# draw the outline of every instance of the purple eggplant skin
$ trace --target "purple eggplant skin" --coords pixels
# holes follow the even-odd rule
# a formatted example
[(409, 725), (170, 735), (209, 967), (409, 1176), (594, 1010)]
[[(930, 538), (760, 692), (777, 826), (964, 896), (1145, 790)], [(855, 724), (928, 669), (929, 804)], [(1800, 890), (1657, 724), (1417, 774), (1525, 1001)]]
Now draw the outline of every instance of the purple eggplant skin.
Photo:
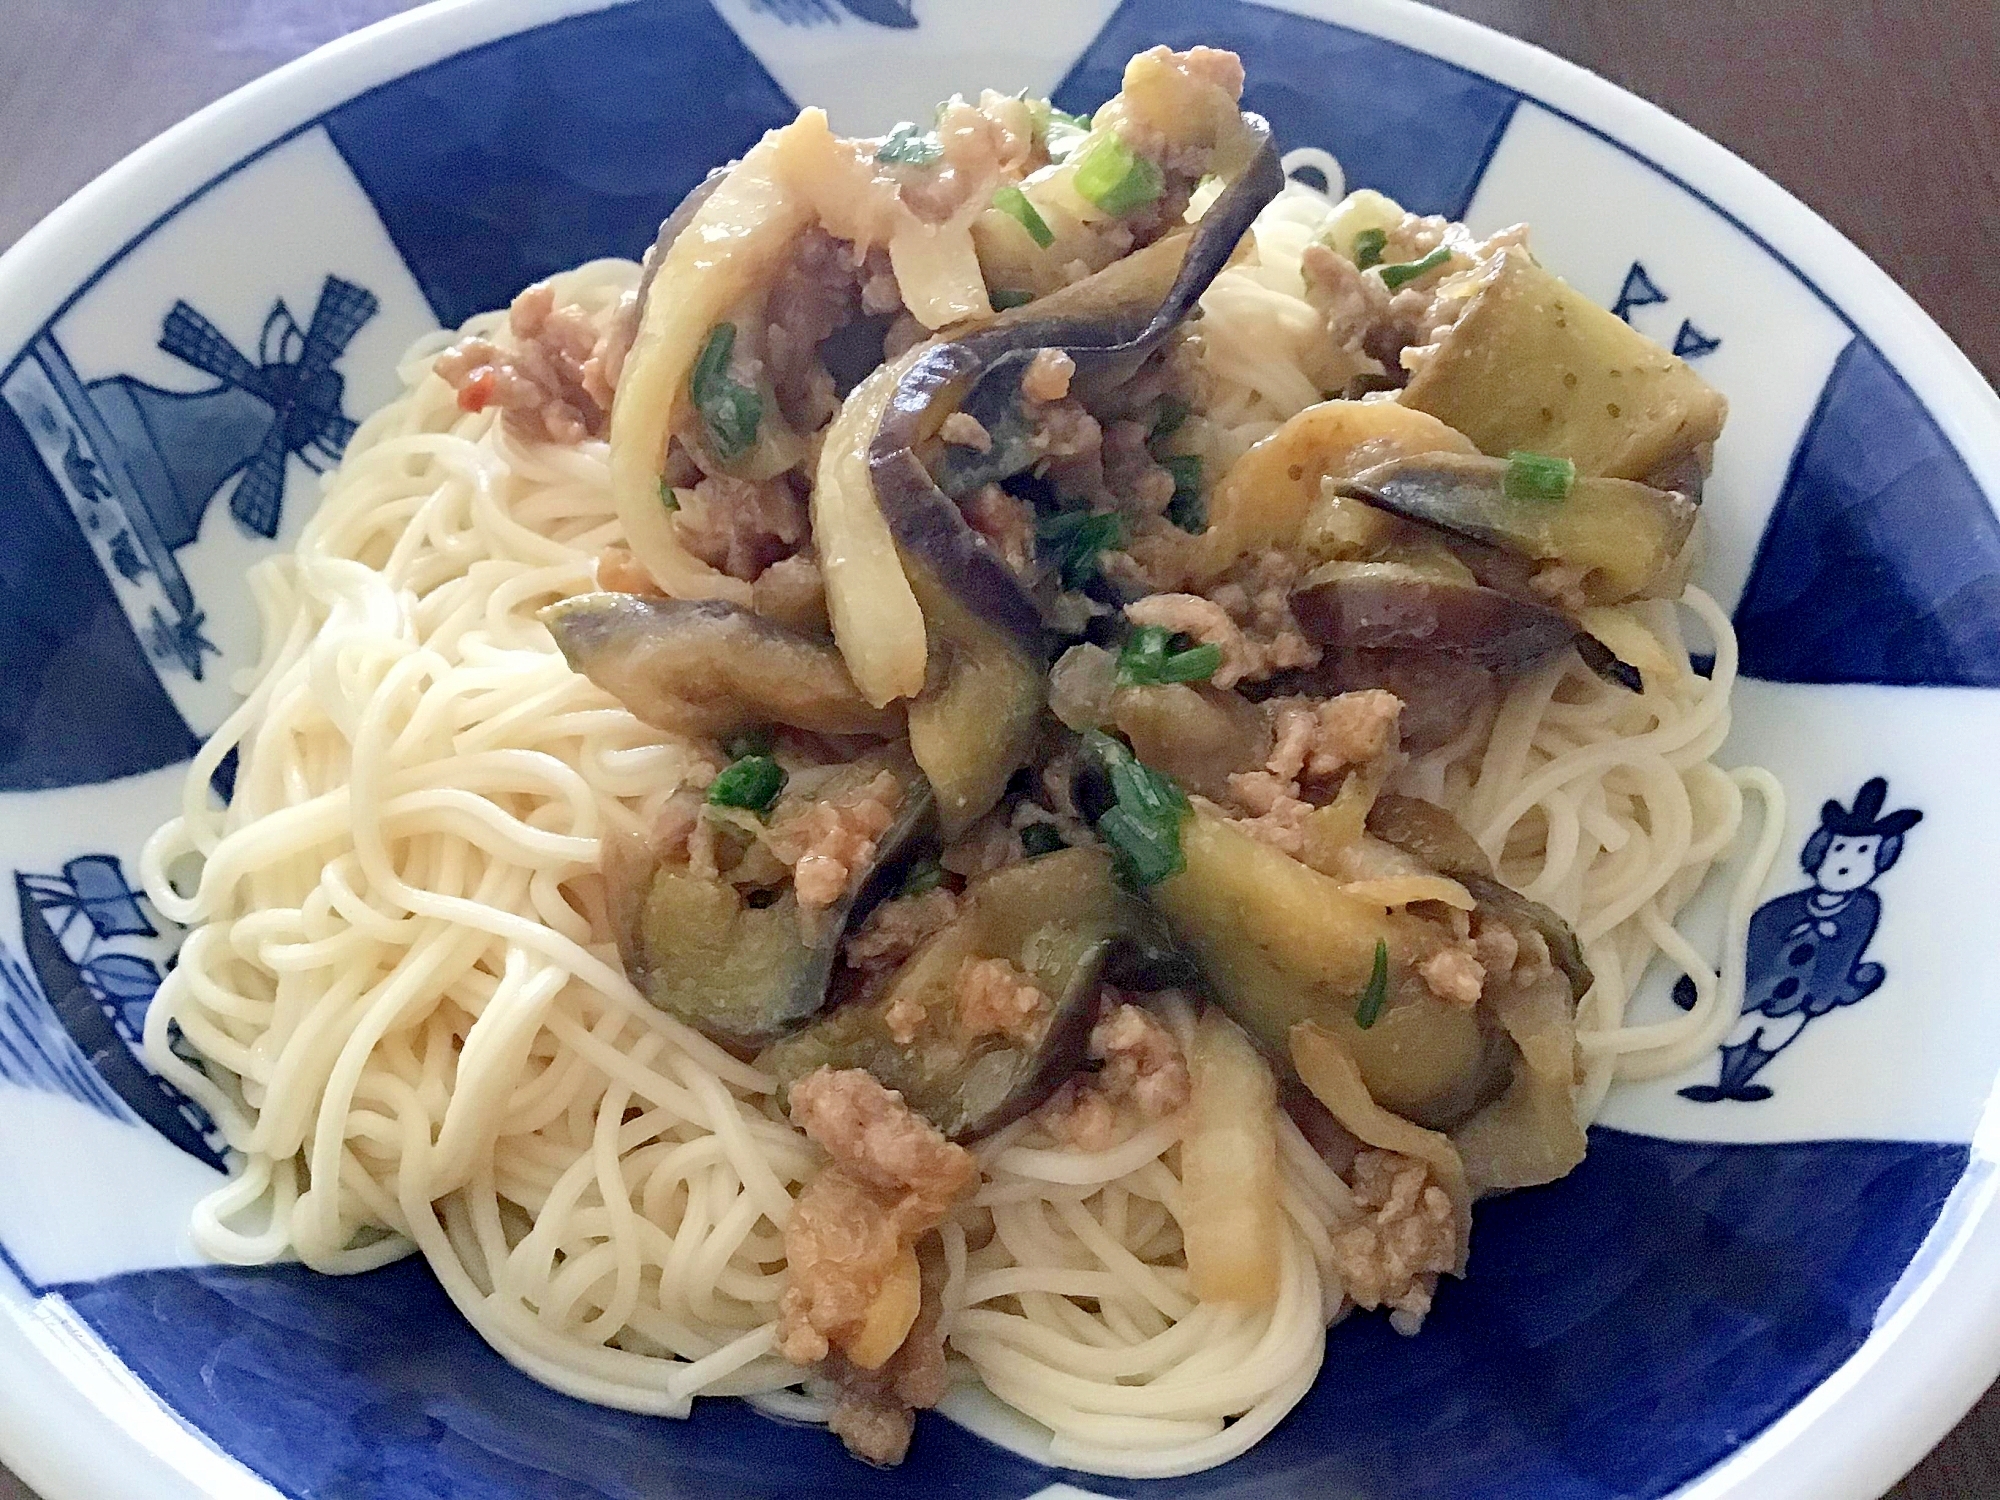
[(878, 844), (872, 863), (841, 899), (806, 918), (789, 884), (768, 907), (752, 908), (726, 880), (695, 877), (685, 866), (668, 866), (643, 842), (630, 838), (608, 841), (603, 866), (611, 923), (627, 976), (650, 1003), (744, 1057), (810, 1024), (826, 1007), (844, 939), (877, 905), (894, 894), (915, 862), (939, 850), (936, 804), (926, 781), (913, 772), (903, 804)]
[[(1244, 118), (1258, 143), (1248, 163), (1189, 232), (1186, 250), (1164, 292), (1119, 274), (1122, 261), (1097, 274), (1122, 294), (1091, 307), (1087, 281), (1071, 289), (1069, 316), (1034, 316), (1032, 307), (929, 350), (904, 373), (871, 442), (870, 469), (879, 505), (899, 546), (925, 561), (971, 610), (1039, 656), (1047, 648), (1041, 615), (1024, 586), (994, 549), (966, 523), (953, 498), (1026, 467), (1025, 445), (1008, 438), (1019, 426), (1020, 380), (1028, 364), (1041, 349), (1063, 349), (1076, 362), (1073, 384), (1082, 391), (1126, 380), (1193, 310), (1200, 296), (1228, 262), (1258, 212), (1281, 190), (1285, 178), (1266, 121), (1247, 113)], [(950, 410), (968, 410), (994, 434), (1003, 459), (949, 474), (942, 489), (917, 452)], [(979, 457), (968, 450), (950, 450), (965, 463)]]
[(1307, 574), (1290, 596), (1292, 608), (1307, 636), (1321, 645), (1362, 650), (1422, 650), (1461, 657), (1505, 675), (1522, 672), (1570, 645), (1578, 631), (1574, 621), (1552, 608), (1472, 583), (1431, 575), (1401, 563), (1326, 563)]
[(721, 600), (683, 601), (648, 595), (601, 592), (574, 596), (543, 609), (541, 616), (571, 666), (613, 695), (646, 724), (676, 732), (717, 736), (772, 723), (824, 734), (894, 736), (903, 729), (903, 715), (896, 709), (876, 709), (863, 698), (834, 646), (801, 635), (737, 605)]
[(623, 315), (630, 321), (624, 341), (628, 347), (640, 324), (650, 290), (658, 270), (675, 241), (737, 164), (733, 161), (711, 170), (703, 180), (687, 193), (661, 225), (654, 242), (643, 257), (641, 275), (633, 302)]
[[(1195, 970), (1174, 947), (1162, 918), (1118, 884), (1103, 851), (1073, 847), (992, 873), (969, 884), (957, 919), (882, 980), (865, 982), (851, 971), (835, 979), (837, 995), (844, 979), (854, 991), (814, 1022), (770, 1047), (758, 1064), (778, 1078), (782, 1090), (822, 1066), (864, 1068), (954, 1141), (977, 1141), (1030, 1112), (1088, 1065), (1088, 1038), (1100, 1012), (1104, 983), (1154, 989), (1192, 982)], [(967, 958), (1006, 957), (1020, 966), (1054, 1003), (1045, 1029), (1031, 1037), (965, 1034), (955, 1019), (956, 977)], [(887, 1015), (897, 1005), (921, 1007), (922, 1019), (907, 1040), (898, 1040)]]

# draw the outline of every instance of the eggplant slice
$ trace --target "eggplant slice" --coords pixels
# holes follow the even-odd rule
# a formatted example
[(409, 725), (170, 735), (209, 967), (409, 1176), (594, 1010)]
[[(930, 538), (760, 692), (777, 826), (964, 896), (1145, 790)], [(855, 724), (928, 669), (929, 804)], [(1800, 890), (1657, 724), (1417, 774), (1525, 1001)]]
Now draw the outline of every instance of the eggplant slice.
[(1537, 563), (1559, 563), (1576, 571), (1586, 603), (1604, 606), (1641, 598), (1676, 598), (1685, 586), (1687, 545), (1699, 513), (1697, 504), (1682, 493), (1658, 490), (1634, 481), (1581, 477), (1563, 499), (1514, 498), (1506, 492), (1507, 460), (1480, 456), (1434, 453), (1377, 464), (1339, 487), (1339, 492), (1399, 516)]
[[(1115, 881), (1109, 860), (1100, 850), (1073, 848), (1001, 869), (969, 886), (958, 918), (867, 994), (854, 996), (814, 1024), (769, 1048), (758, 1061), (786, 1086), (824, 1065), (864, 1068), (953, 1140), (968, 1141), (988, 1135), (1036, 1108), (1083, 1065), (1103, 981), (1151, 989), (1189, 981), (1193, 970), (1175, 952), (1159, 920)], [(957, 982), (965, 963), (990, 957), (1011, 960), (1055, 1003), (1043, 1026), (1031, 1036), (967, 1035), (957, 1019)], [(893, 1036), (888, 1015), (894, 1007), (901, 1023)]]
[[(935, 803), (927, 781), (911, 770), (896, 818), (878, 843), (874, 861), (840, 900), (807, 917), (787, 884), (769, 905), (755, 905), (724, 878), (705, 878), (631, 843), (610, 852), (604, 864), (615, 936), (628, 976), (648, 1001), (732, 1050), (747, 1054), (807, 1024), (826, 1006), (833, 970), (847, 932), (899, 886), (914, 862), (938, 849)], [(853, 778), (871, 779), (881, 767), (865, 763), (848, 769)]]
[(893, 736), (903, 728), (900, 711), (874, 708), (860, 693), (837, 649), (778, 625), (738, 605), (720, 600), (677, 600), (647, 595), (600, 592), (575, 596), (543, 609), (541, 616), (572, 668), (613, 694), (643, 722), (674, 732), (720, 735), (772, 723), (824, 734)]
[[(1034, 601), (998, 554), (965, 521), (952, 499), (1026, 468), (1032, 459), (1020, 437), (1021, 375), (1040, 350), (1060, 349), (1076, 362), (1072, 385), (1081, 390), (1108, 387), (1128, 378), (1184, 319), (1229, 260), (1256, 215), (1284, 186), (1282, 167), (1265, 120), (1244, 115), (1257, 146), (1245, 169), (1224, 189), (1198, 223), (1107, 267), (1105, 271), (957, 339), (935, 345), (903, 373), (871, 444), (870, 463), (876, 494), (898, 544), (931, 566), (974, 610), (1039, 654), (1043, 648), (1042, 621)], [(988, 454), (948, 448), (941, 488), (917, 453), (952, 411), (975, 415), (996, 440)]]
[(1521, 673), (1568, 646), (1579, 631), (1574, 621), (1555, 609), (1470, 582), (1435, 575), (1400, 562), (1335, 562), (1313, 568), (1292, 592), (1291, 606), (1307, 636), (1322, 645), (1359, 650), (1421, 650), (1459, 656), (1501, 673)]

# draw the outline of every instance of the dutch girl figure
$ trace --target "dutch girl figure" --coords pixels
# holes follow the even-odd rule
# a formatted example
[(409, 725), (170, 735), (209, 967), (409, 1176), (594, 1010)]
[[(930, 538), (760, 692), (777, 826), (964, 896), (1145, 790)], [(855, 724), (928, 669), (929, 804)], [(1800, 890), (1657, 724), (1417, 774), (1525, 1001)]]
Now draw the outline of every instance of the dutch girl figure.
[[(1681, 1096), (1699, 1102), (1764, 1100), (1773, 1090), (1752, 1080), (1817, 1017), (1866, 998), (1884, 982), (1884, 966), (1862, 960), (1880, 917), (1880, 897), (1869, 887), (1900, 855), (1905, 835), (1923, 816), (1916, 808), (1882, 814), (1888, 784), (1877, 776), (1862, 786), (1850, 809), (1833, 799), (1822, 804), (1821, 825), (1804, 846), (1799, 863), (1815, 884), (1769, 901), (1755, 913), (1748, 931), (1746, 979), (1741, 1018), (1722, 1048), (1719, 1081), (1680, 1089)], [(1691, 1003), (1692, 985), (1683, 979), (1675, 998)]]

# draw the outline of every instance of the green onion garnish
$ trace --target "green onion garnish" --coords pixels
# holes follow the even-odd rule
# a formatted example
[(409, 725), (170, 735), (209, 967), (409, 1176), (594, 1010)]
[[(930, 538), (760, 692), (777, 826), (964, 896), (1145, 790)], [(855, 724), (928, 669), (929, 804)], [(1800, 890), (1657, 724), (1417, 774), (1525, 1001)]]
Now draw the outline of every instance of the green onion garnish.
[(1175, 488), (1167, 510), (1168, 519), (1183, 531), (1197, 533), (1203, 530), (1206, 524), (1202, 461), (1198, 455), (1172, 455), (1160, 460), (1161, 464), (1173, 477)]
[(992, 201), (993, 207), (1017, 221), (1040, 248), (1047, 248), (1054, 243), (1054, 233), (1036, 208), (1019, 187), (1009, 184), (997, 188)]
[(1171, 435), (1181, 427), (1191, 413), (1191, 407), (1187, 402), (1175, 396), (1169, 395), (1160, 398), (1154, 419), (1148, 435), (1149, 444)]
[(1220, 645), (1211, 643), (1175, 648), (1173, 635), (1162, 626), (1140, 626), (1131, 633), (1121, 650), (1117, 665), (1117, 681), (1123, 686), (1151, 686), (1209, 680), (1220, 665), (1222, 655)]
[(1503, 480), (1503, 492), (1508, 499), (1556, 502), (1566, 499), (1573, 488), (1577, 475), (1576, 465), (1571, 459), (1523, 450), (1509, 452)]
[(736, 760), (722, 771), (709, 786), (706, 800), (711, 805), (744, 809), (761, 813), (769, 808), (787, 782), (787, 773), (767, 755), (751, 755)]
[(1164, 176), (1159, 166), (1148, 158), (1138, 156), (1115, 135), (1103, 135), (1078, 159), (1074, 184), (1079, 194), (1103, 211), (1116, 217), (1131, 213), (1156, 201), (1164, 190)]
[(658, 486), (661, 503), (664, 509), (669, 512), (676, 512), (680, 507), (674, 488), (666, 477), (662, 475)]
[(1446, 247), (1440, 246), (1420, 260), (1380, 267), (1380, 275), (1386, 288), (1393, 290), (1447, 263), (1451, 257), (1451, 251)]
[(1065, 847), (1065, 842), (1055, 826), (1047, 823), (1032, 823), (1020, 829), (1020, 839), (1027, 858), (1034, 858), (1055, 852)]
[(1389, 956), (1386, 940), (1378, 938), (1375, 950), (1372, 971), (1358, 1001), (1355, 1016), (1357, 1026), (1364, 1030), (1369, 1029), (1378, 1019), (1387, 999)]
[(1381, 263), (1387, 240), (1387, 231), (1380, 228), (1368, 228), (1358, 232), (1354, 239), (1354, 262), (1358, 269), (1365, 270)]
[(942, 145), (934, 132), (921, 130), (914, 122), (905, 121), (897, 124), (877, 149), (875, 160), (880, 163), (922, 166), (933, 164), (942, 157)]
[(733, 761), (754, 757), (770, 756), (776, 738), (770, 726), (759, 726), (733, 734), (724, 744), (724, 752)]
[(1036, 522), (1037, 543), (1048, 549), (1059, 570), (1064, 587), (1072, 590), (1081, 589), (1097, 574), (1101, 552), (1121, 546), (1124, 540), (1124, 525), (1116, 514), (1069, 511)]
[(1085, 751), (1107, 768), (1116, 803), (1098, 818), (1098, 831), (1112, 847), (1115, 864), (1130, 883), (1139, 887), (1155, 884), (1186, 868), (1180, 837), (1181, 822), (1189, 809), (1188, 800), (1173, 781), (1139, 762), (1124, 744), (1098, 730), (1084, 735)]
[(925, 857), (912, 864), (898, 889), (898, 895), (906, 897), (924, 894), (936, 888), (941, 884), (944, 872), (936, 857)]
[(1003, 311), (1026, 305), (1034, 300), (1034, 293), (1025, 290), (1011, 289), (997, 289), (989, 292), (989, 299), (994, 309)]
[(762, 401), (756, 391), (733, 380), (728, 371), (736, 337), (736, 325), (727, 322), (716, 325), (695, 363), (690, 378), (690, 394), (703, 422), (716, 457), (727, 463), (754, 446), (762, 414)]

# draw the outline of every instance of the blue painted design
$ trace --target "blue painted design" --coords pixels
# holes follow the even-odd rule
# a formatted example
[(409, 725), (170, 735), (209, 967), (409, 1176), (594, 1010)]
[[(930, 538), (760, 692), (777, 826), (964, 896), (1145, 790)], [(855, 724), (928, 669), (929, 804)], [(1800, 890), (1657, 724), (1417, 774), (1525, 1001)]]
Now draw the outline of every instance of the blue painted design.
[(113, 1120), (129, 1121), (135, 1118), (98, 1073), (62, 1023), (30, 973), (4, 946), (0, 946), (0, 1082), (71, 1097)]
[(161, 935), (115, 856), (91, 853), (68, 861), (60, 875), (16, 874), (15, 883), (22, 925), (22, 945), (38, 986), (43, 1031), (52, 1027), (64, 1035), (63, 1055), (81, 1064), (89, 1088), (72, 1094), (99, 1108), (108, 1094), (116, 1118), (142, 1121), (192, 1156), (219, 1170), (224, 1169), (224, 1141), (208, 1114), (153, 1071), (144, 1059), (143, 1034), (146, 1014), (163, 976), (155, 954), (134, 945)]
[[(1748, 930), (1746, 980), (1740, 1021), (1721, 1047), (1719, 1081), (1681, 1088), (1680, 1096), (1698, 1102), (1758, 1102), (1772, 1097), (1771, 1087), (1752, 1081), (1819, 1016), (1860, 1002), (1880, 988), (1887, 974), (1882, 964), (1862, 960), (1880, 920), (1880, 898), (1870, 887), (1899, 860), (1907, 833), (1923, 818), (1920, 809), (1902, 809), (1883, 816), (1888, 783), (1878, 776), (1863, 784), (1851, 809), (1832, 799), (1822, 804), (1820, 825), (1803, 846), (1799, 863), (1814, 885), (1767, 901), (1754, 915)], [(1695, 1004), (1694, 986), (1685, 976), (1675, 985), (1674, 998), (1685, 1010)]]
[(378, 87), (329, 113), (323, 122), (440, 320), (448, 326), (506, 302), (532, 281), (596, 256), (635, 256), (654, 239), (663, 216), (716, 164), (737, 157), (763, 134), (795, 116), (795, 106), (709, 5), (698, 0), (662, 0), (577, 16), (466, 52)]
[(1705, 335), (1688, 319), (1683, 319), (1674, 339), (1672, 354), (1683, 359), (1695, 359), (1713, 352), (1721, 345), (1722, 339)]
[[(0, 482), (4, 483), (7, 535), (0, 549), (0, 792), (100, 783), (182, 761), (193, 755), (198, 742), (163, 689), (59, 480), (13, 406), (0, 400)], [(51, 409), (55, 451), (60, 455), (77, 434)], [(115, 538), (106, 547), (115, 568), (119, 545)]]
[(1872, 344), (1857, 337), (1840, 356), (1794, 457), (1789, 476), (1767, 526), (1735, 615), (1744, 675), (1780, 682), (2000, 687), (2000, 518), (1934, 420)]
[(843, 12), (869, 23), (891, 29), (915, 29), (919, 23), (908, 0), (751, 0), (752, 8), (790, 25), (813, 25), (839, 22)]
[(54, 334), (45, 330), (7, 379), (3, 394), (33, 437), (93, 550), (137, 595), (127, 612), (142, 620), (139, 637), (152, 657), (202, 679), (206, 658), (217, 650), (204, 633), (205, 617), (174, 554), (196, 540), (207, 505), (238, 474), (230, 511), (249, 532), (269, 539), (278, 528), (288, 461), (295, 455), (316, 471), (336, 463), (356, 425), (340, 410), (344, 381), (334, 364), (379, 305), (373, 293), (331, 275), (325, 280), (308, 329), (301, 330), (282, 300), (268, 313), (254, 362), (189, 304), (177, 301), (163, 321), (160, 348), (220, 382), (197, 392), (168, 392), (125, 375), (83, 384)]
[(1629, 323), (1632, 308), (1663, 303), (1668, 300), (1667, 296), (1653, 281), (1641, 262), (1634, 261), (1627, 273), (1612, 309), (1615, 315)]
[(1280, 11), (1216, 0), (1126, 0), (1057, 89), (1054, 100), (1065, 109), (1092, 110), (1117, 91), (1125, 62), (1135, 53), (1160, 42), (1178, 48), (1202, 44), (1237, 50), (1247, 66), (1244, 106), (1268, 117), (1280, 143), (1324, 146), (1341, 160), (1350, 184), (1371, 186), (1391, 195), (1415, 212), (1461, 217), (1520, 96), (1489, 79), (1376, 37)]
[(996, 1450), (938, 1418), (925, 1417), (905, 1468), (878, 1472), (848, 1460), (824, 1432), (768, 1422), (737, 1401), (701, 1401), (687, 1423), (625, 1415), (560, 1397), (505, 1366), (464, 1323), (424, 1268), (411, 1262), (356, 1278), (323, 1278), (299, 1267), (152, 1271), (58, 1289), (115, 1353), (176, 1411), (287, 1494), (337, 1500), (388, 1495), (720, 1500), (785, 1493), (881, 1497), (976, 1493), (985, 1500), (1018, 1500), (1063, 1477), (1096, 1492), (1141, 1498), (1364, 1495), (1376, 1500), (1615, 1500), (1665, 1495), (1757, 1433), (1860, 1346), (1884, 1297), (1927, 1232), (1968, 1158), (1964, 1147), (1836, 1142), (1794, 1146), (1687, 1145), (1597, 1130), (1585, 1165), (1563, 1183), (1480, 1206), (1470, 1280), (1446, 1285), (1421, 1335), (1405, 1340), (1375, 1317), (1353, 1317), (1329, 1334), (1328, 1375), (1263, 1445), (1221, 1470), (1180, 1480), (1131, 1482), (1055, 1474)]

